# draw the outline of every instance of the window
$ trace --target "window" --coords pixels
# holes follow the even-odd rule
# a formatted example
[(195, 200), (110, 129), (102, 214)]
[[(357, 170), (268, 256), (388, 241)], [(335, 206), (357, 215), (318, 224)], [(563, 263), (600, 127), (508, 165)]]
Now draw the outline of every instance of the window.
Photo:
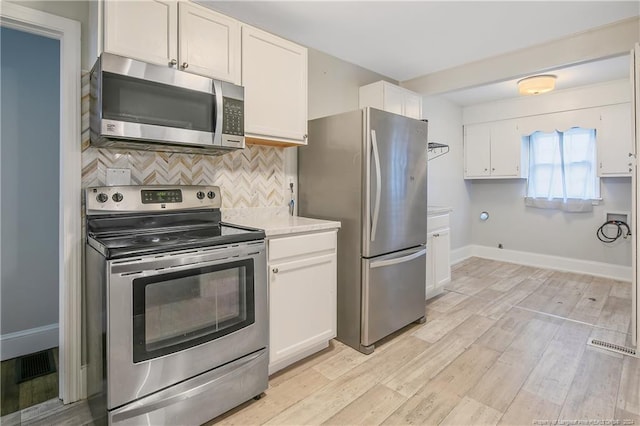
[(546, 133), (538, 131), (529, 136), (529, 171), (527, 191), (527, 205), (546, 208), (557, 208), (573, 211), (591, 211), (591, 201), (600, 197), (600, 188), (596, 165), (596, 130), (576, 127), (563, 132), (557, 131)]

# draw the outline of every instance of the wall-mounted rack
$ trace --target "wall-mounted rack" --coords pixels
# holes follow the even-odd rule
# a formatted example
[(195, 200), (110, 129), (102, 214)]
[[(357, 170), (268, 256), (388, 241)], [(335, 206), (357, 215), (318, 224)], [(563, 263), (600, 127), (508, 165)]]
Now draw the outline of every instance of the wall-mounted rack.
[(436, 158), (446, 154), (449, 152), (449, 145), (435, 142), (428, 142), (428, 162)]

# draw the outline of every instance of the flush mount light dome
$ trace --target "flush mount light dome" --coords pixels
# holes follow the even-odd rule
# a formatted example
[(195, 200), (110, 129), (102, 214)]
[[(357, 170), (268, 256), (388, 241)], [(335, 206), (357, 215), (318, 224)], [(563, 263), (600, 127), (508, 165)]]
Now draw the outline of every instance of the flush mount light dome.
[(517, 82), (519, 93), (522, 95), (535, 95), (552, 91), (555, 87), (555, 82), (557, 77), (554, 75), (539, 75), (535, 76), (529, 77), (520, 80)]

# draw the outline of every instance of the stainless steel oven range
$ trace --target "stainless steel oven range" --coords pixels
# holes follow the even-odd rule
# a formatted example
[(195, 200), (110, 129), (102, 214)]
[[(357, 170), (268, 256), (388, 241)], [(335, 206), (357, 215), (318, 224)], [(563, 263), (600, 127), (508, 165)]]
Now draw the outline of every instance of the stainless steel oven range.
[(101, 423), (147, 425), (201, 424), (245, 401), (258, 396), (268, 387), (268, 332), (266, 254), (263, 231), (221, 223), (219, 188), (214, 186), (113, 186), (86, 189), (87, 239), (86, 258), (87, 376), (88, 395), (94, 417)]

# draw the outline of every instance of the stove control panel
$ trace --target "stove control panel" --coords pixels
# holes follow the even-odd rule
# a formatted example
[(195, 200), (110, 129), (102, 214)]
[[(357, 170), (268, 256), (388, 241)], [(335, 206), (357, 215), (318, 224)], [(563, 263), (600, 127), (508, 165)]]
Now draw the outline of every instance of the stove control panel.
[(86, 188), (85, 200), (87, 215), (108, 213), (160, 211), (221, 208), (220, 188), (216, 186), (197, 185), (191, 186), (169, 185), (167, 186), (115, 186)]

